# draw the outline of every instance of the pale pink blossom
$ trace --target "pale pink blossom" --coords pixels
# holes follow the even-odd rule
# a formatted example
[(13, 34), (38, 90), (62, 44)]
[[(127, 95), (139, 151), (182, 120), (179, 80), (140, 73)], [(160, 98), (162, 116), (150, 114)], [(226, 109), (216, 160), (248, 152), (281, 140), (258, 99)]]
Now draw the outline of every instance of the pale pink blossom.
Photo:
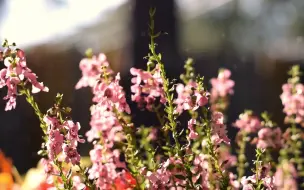
[(232, 189), (233, 190), (239, 190), (240, 186), (241, 186), (239, 181), (237, 180), (237, 176), (230, 172), (229, 175), (229, 183)]
[(246, 190), (255, 190), (254, 185), (256, 182), (256, 178), (254, 174), (253, 176), (245, 177), (247, 176), (242, 177), (241, 180), (241, 184), (243, 188), (241, 189)]
[(177, 105), (176, 112), (180, 114), (185, 110), (190, 110), (194, 111), (208, 103), (208, 97), (209, 93), (205, 91), (203, 90), (205, 89), (200, 89), (198, 84), (196, 82), (192, 81), (191, 81), (185, 86), (182, 84), (178, 84), (176, 87), (177, 94), (178, 96), (174, 101), (175, 104)]
[(31, 84), (32, 88), (32, 93), (37, 93), (41, 91), (49, 92), (48, 91), (50, 90), (45, 86), (44, 86), (42, 82), (38, 82), (37, 79), (38, 78), (35, 73), (31, 73), (33, 72), (27, 67), (25, 58), (24, 53), (23, 51), (18, 49), (14, 50), (10, 49), (9, 52), (4, 59), (4, 65), (7, 67), (0, 71), (0, 88), (3, 88), (5, 85), (8, 89), (7, 94), (4, 98), (4, 100), (8, 100), (5, 109), (7, 111), (15, 108), (16, 106), (16, 98), (19, 94), (18, 89), (18, 85), (20, 89), (20, 87), (26, 85), (27, 83)]
[(158, 132), (157, 128), (152, 128), (147, 138), (148, 141), (152, 141), (157, 139), (157, 132)]
[(237, 162), (237, 160), (236, 156), (231, 154), (230, 151), (229, 146), (225, 145), (221, 145), (218, 149), (218, 156), (219, 162), (222, 168), (225, 169), (235, 166), (236, 166)]
[(93, 141), (95, 139), (99, 139), (99, 138), (103, 139), (103, 142), (106, 146), (111, 147), (113, 146), (115, 142), (119, 142), (125, 138), (123, 134), (123, 128), (119, 122), (116, 116), (112, 111), (108, 111), (108, 110), (107, 106), (100, 104), (98, 104), (91, 107), (91, 120), (90, 122), (91, 128), (86, 134), (87, 137), (89, 142)]
[[(192, 174), (193, 174), (192, 181), (195, 184), (200, 184), (203, 190), (204, 189), (209, 189), (211, 188), (210, 179), (211, 176), (210, 176), (212, 168), (209, 161), (210, 159), (209, 155), (207, 155), (200, 153), (200, 154), (195, 156), (193, 163), (193, 166), (191, 170)], [(218, 176), (215, 174), (211, 177), (214, 177), (214, 179), (217, 179)], [(200, 182), (199, 180), (200, 178)]]
[(275, 181), (274, 177), (269, 174), (270, 170), (270, 164), (265, 164), (267, 165), (260, 166), (260, 168), (257, 168), (257, 173), (253, 175), (248, 177), (244, 176), (241, 178), (241, 182), (243, 189), (244, 190), (254, 190), (258, 183), (262, 182), (262, 187), (263, 187), (268, 190), (276, 190), (274, 182)]
[(105, 54), (100, 53), (98, 56), (94, 56), (91, 58), (86, 58), (82, 59), (79, 65), (80, 68), (82, 72), (82, 77), (76, 85), (75, 88), (78, 89), (89, 86), (89, 87), (93, 87), (100, 77), (101, 74), (105, 72), (107, 74), (111, 74), (114, 72), (109, 68), (109, 64), (105, 55)]
[(146, 107), (146, 109), (152, 111), (153, 106), (157, 98), (159, 98), (160, 103), (165, 103), (166, 101), (163, 88), (163, 82), (162, 78), (160, 74), (160, 69), (158, 64), (151, 72), (140, 70), (142, 69), (131, 68), (130, 71), (133, 76), (134, 76), (131, 81), (133, 85), (131, 87), (132, 97), (132, 101), (138, 102), (137, 103), (140, 108)]
[(230, 79), (231, 74), (230, 70), (226, 69), (221, 69), (219, 72), (218, 77), (216, 78), (212, 78), (210, 81), (211, 85), (212, 85), (210, 98), (211, 108), (212, 111), (223, 111), (227, 108), (228, 104), (229, 103), (227, 98), (234, 93), (233, 88), (235, 84), (233, 80)]
[(67, 163), (71, 163), (70, 162), (74, 165), (79, 164), (80, 160), (80, 156), (78, 152), (77, 153), (77, 148), (78, 142), (83, 143), (84, 141), (85, 140), (79, 138), (78, 131), (80, 128), (80, 124), (78, 123), (75, 124), (74, 122), (70, 120), (66, 120), (62, 125), (57, 117), (46, 116), (42, 119), (46, 124), (48, 126), (47, 131), (48, 138), (46, 144), (49, 159), (52, 161), (58, 158), (61, 153), (63, 153), (62, 156), (63, 160)]
[(79, 131), (81, 127), (79, 123), (77, 121), (76, 125), (73, 121), (69, 120), (68, 121), (64, 121), (66, 122), (62, 125), (68, 130), (67, 136), (66, 134), (66, 138), (70, 143), (73, 147), (77, 147), (77, 143), (80, 142), (80, 143), (84, 143), (85, 141), (84, 139), (80, 139), (80, 138), (78, 134), (78, 130)]
[(226, 126), (224, 123), (224, 117), (222, 113), (220, 112), (213, 112), (212, 115), (211, 127), (212, 131), (212, 136), (211, 138), (214, 144), (214, 145), (218, 145), (223, 142), (227, 144), (230, 144), (230, 140), (227, 136), (227, 133)]
[(43, 158), (40, 160), (40, 161), (43, 167), (45, 173), (49, 175), (52, 174), (58, 174), (58, 171), (55, 169), (54, 164), (53, 162), (47, 159)]
[(282, 86), (283, 93), (280, 96), (282, 103), (284, 107), (283, 111), (286, 115), (285, 120), (286, 123), (292, 123), (294, 122), (298, 124), (304, 125), (304, 88), (303, 84), (299, 83), (294, 85), (294, 84), (287, 83)]
[(84, 184), (79, 176), (74, 176), (72, 177), (73, 185), (73, 189), (76, 190), (84, 190), (86, 187), (86, 185)]
[(95, 145), (93, 150), (90, 151), (90, 157), (93, 165), (92, 166), (88, 171), (89, 175), (89, 179), (93, 179), (92, 180), (96, 179), (96, 187), (102, 190), (107, 190), (112, 188), (116, 178), (119, 177), (121, 172), (118, 171), (118, 169), (125, 169), (125, 164), (120, 161), (119, 158), (119, 152), (117, 151), (112, 152), (111, 150), (101, 145)]
[(254, 116), (251, 112), (245, 112), (242, 114), (240, 114), (239, 118), (233, 125), (241, 130), (242, 130), (248, 133), (256, 132), (262, 127), (261, 122), (258, 117)]
[(189, 134), (189, 138), (192, 139), (196, 139), (198, 138), (198, 134), (195, 130), (194, 126), (196, 125), (196, 120), (194, 119), (192, 119), (188, 121), (188, 128), (190, 132)]
[(175, 177), (175, 175), (183, 176), (187, 175), (186, 174), (183, 168), (183, 164), (181, 160), (171, 157), (161, 164), (160, 166), (155, 172), (149, 171), (148, 172), (146, 168), (141, 168), (141, 174), (145, 176), (149, 181), (149, 184), (148, 189), (154, 190), (161, 189), (171, 189), (175, 187), (182, 189), (181, 187), (185, 185), (186, 181), (182, 179)]
[(228, 95), (232, 95), (234, 93), (233, 88), (235, 83), (230, 78), (231, 74), (230, 70), (226, 69), (222, 69), (224, 70), (220, 70), (220, 71), (217, 78), (212, 78), (210, 81), (210, 82), (212, 86), (211, 95), (211, 99), (215, 99), (219, 97), (224, 97)]
[(277, 189), (280, 190), (297, 190), (297, 179), (296, 181), (297, 176), (297, 172), (293, 164), (285, 160), (278, 166), (276, 172), (274, 176), (275, 178), (274, 182)]
[(130, 114), (131, 112), (129, 106), (126, 101), (125, 93), (123, 89), (119, 84), (120, 80), (120, 74), (118, 73), (113, 81), (109, 82), (103, 82), (101, 81), (94, 86), (93, 90), (94, 96), (93, 101), (106, 106), (111, 110), (116, 109), (120, 112), (125, 112)]
[(49, 137), (47, 142), (46, 145), (48, 152), (48, 153), (50, 160), (54, 160), (57, 156), (58, 154), (62, 152), (62, 148), (64, 140), (64, 136), (58, 131), (60, 130), (50, 130), (48, 133)]
[(277, 127), (278, 128), (271, 129), (273, 128), (264, 128), (260, 129), (258, 133), (258, 137), (254, 140), (256, 143), (257, 144), (257, 148), (263, 149), (270, 148), (277, 149), (281, 147), (282, 145), (282, 134), (281, 129)]
[(79, 153), (78, 153), (76, 148), (67, 144), (64, 144), (63, 147), (63, 151), (64, 159), (66, 163), (72, 163), (74, 165), (78, 165), (80, 162), (81, 157), (80, 157)]

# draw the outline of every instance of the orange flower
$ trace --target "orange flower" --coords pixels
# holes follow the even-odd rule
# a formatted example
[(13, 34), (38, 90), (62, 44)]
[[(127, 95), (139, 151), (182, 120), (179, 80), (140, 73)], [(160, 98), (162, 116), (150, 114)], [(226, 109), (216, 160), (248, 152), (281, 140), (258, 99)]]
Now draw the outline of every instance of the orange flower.
[(11, 173), (12, 169), (12, 163), (10, 159), (9, 161), (9, 159), (5, 157), (4, 153), (0, 150), (0, 173)]
[(125, 172), (121, 177), (117, 178), (116, 177), (115, 184), (115, 189), (118, 190), (129, 190), (133, 189), (136, 185), (136, 181), (134, 177), (128, 172)]
[(12, 188), (14, 184), (13, 178), (11, 174), (12, 169), (12, 165), (11, 160), (7, 159), (4, 154), (0, 150), (0, 189), (3, 190), (8, 190), (12, 189)]

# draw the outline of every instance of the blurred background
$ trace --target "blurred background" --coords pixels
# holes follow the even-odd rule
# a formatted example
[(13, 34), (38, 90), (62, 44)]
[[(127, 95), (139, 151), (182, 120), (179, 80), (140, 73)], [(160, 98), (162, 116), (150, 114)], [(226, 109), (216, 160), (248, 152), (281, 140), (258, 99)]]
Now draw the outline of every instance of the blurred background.
[[(74, 120), (82, 124), (81, 135), (89, 129), (91, 94), (90, 89), (73, 90), (81, 75), (78, 64), (87, 48), (92, 47), (95, 54), (102, 52), (106, 53), (114, 70), (121, 73), (123, 85), (129, 96), (130, 75), (129, 71), (130, 67), (145, 68), (146, 62), (143, 58), (148, 52), (149, 37), (147, 31), (149, 18), (148, 13), (150, 7), (157, 7), (155, 20), (156, 29), (167, 33), (158, 39), (158, 51), (162, 53), (169, 77), (178, 78), (183, 69), (184, 62), (189, 56), (194, 59), (197, 72), (205, 76), (207, 84), (210, 78), (217, 76), (217, 72), (220, 67), (226, 67), (232, 71), (232, 79), (236, 81), (235, 91), (228, 113), (228, 124), (233, 123), (244, 109), (251, 109), (258, 114), (266, 110), (272, 113), (275, 121), (282, 126), (283, 119), (282, 108), (279, 96), (281, 92), (281, 85), (285, 82), (287, 69), (294, 64), (302, 64), (304, 56), (304, 0), (164, 0), (26, 0), (0, 0), (0, 35), (1, 41), (6, 38), (25, 50), (29, 66), (50, 89), (50, 93), (40, 93), (36, 98), (44, 112), (52, 106), (53, 100), (57, 92), (64, 93), (64, 103), (72, 107)], [(4, 111), (5, 101), (0, 101), (0, 149), (4, 151), (7, 156), (12, 158), (15, 165), (20, 173), (24, 173), (30, 168), (36, 165), (39, 159), (37, 155), (41, 142), (41, 133), (38, 121), (33, 111), (21, 96), (18, 101), (17, 108), (9, 112)], [(136, 111), (136, 106), (132, 104), (134, 120), (137, 124), (142, 123), (151, 124), (147, 118), (155, 117), (147, 112)], [(88, 156), (89, 145), (82, 145), (80, 152)], [(229, 136), (233, 138), (236, 132), (234, 128), (228, 125)], [(5, 90), (1, 90), (1, 97), (5, 96)]]

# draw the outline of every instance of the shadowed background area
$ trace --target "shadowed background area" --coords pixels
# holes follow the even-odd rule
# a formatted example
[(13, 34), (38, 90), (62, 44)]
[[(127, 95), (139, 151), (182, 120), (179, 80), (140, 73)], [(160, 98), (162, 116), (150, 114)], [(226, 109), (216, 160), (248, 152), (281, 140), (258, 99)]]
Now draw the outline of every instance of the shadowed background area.
[[(286, 71), (292, 64), (302, 64), (304, 55), (303, 38), (304, 28), (302, 24), (304, 1), (300, 0), (180, 0), (129, 0), (96, 1), (66, 0), (33, 0), (25, 2), (21, 0), (1, 0), (0, 38), (6, 38), (17, 43), (26, 52), (28, 65), (50, 89), (50, 93), (41, 93), (35, 97), (44, 112), (52, 106), (53, 100), (57, 92), (64, 93), (64, 103), (72, 107), (73, 119), (80, 122), (82, 127), (81, 134), (88, 130), (90, 117), (89, 110), (92, 96), (89, 89), (73, 90), (81, 75), (78, 65), (85, 51), (89, 47), (93, 48), (95, 54), (102, 52), (106, 53), (113, 69), (122, 74), (122, 83), (130, 101), (130, 79), (129, 69), (133, 66), (144, 69), (147, 61), (142, 58), (148, 54), (149, 37), (147, 32), (149, 19), (148, 12), (150, 7), (157, 7), (155, 20), (156, 29), (168, 33), (157, 40), (158, 45), (157, 50), (162, 53), (164, 62), (169, 77), (178, 79), (180, 74), (183, 70), (184, 61), (190, 56), (194, 59), (197, 72), (205, 76), (205, 83), (209, 85), (208, 80), (212, 77), (216, 77), (219, 67), (226, 67), (232, 71), (232, 79), (236, 81), (235, 91), (228, 113), (228, 128), (229, 136), (233, 138), (237, 130), (230, 126), (244, 109), (251, 109), (258, 114), (265, 110), (272, 112), (274, 120), (282, 126), (283, 119), (282, 108), (279, 96), (281, 92), (281, 86), (287, 78)], [(1, 101), (0, 117), (1, 121), (0, 134), (0, 147), (11, 159), (22, 174), (35, 165), (39, 159), (37, 155), (41, 142), (41, 132), (38, 121), (29, 105), (20, 96), (16, 109), (9, 112), (4, 111), (5, 102)], [(141, 124), (152, 125), (156, 119), (153, 113), (141, 112), (130, 102), (135, 124)], [(87, 155), (91, 145), (81, 145), (81, 153)], [(5, 88), (0, 94), (5, 97)], [(253, 156), (253, 149), (247, 156)]]

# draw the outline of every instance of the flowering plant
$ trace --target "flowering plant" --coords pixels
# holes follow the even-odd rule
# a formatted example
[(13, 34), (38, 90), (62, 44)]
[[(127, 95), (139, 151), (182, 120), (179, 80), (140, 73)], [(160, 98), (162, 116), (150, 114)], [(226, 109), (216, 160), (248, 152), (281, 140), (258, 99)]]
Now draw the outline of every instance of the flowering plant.
[[(298, 66), (293, 66), (289, 73), (291, 77), (283, 87), (281, 98), (286, 116), (285, 123), (291, 126), (284, 132), (271, 119), (270, 115), (266, 111), (259, 117), (250, 110), (246, 110), (231, 126), (239, 129), (236, 137), (237, 151), (237, 157), (230, 153), (231, 140), (227, 135), (225, 113), (229, 105), (229, 100), (233, 93), (234, 81), (230, 79), (231, 73), (228, 69), (220, 69), (217, 78), (212, 78), (210, 82), (212, 87), (209, 92), (205, 86), (204, 78), (196, 74), (192, 59), (187, 60), (185, 66), (185, 72), (181, 75), (179, 84), (167, 78), (161, 54), (157, 53), (155, 40), (161, 33), (154, 33), (154, 19), (155, 9), (150, 9), (150, 44), (146, 70), (131, 68), (132, 82), (131, 90), (132, 94), (131, 99), (137, 104), (138, 108), (155, 113), (159, 122), (157, 126), (147, 127), (135, 126), (132, 121), (130, 108), (124, 90), (120, 84), (120, 75), (112, 71), (104, 53), (94, 57), (91, 50), (86, 53), (87, 57), (80, 61), (80, 66), (82, 77), (74, 88), (89, 87), (93, 94), (91, 113), (90, 130), (86, 132), (85, 137), (78, 134), (80, 123), (73, 121), (70, 116), (71, 108), (62, 105), (63, 94), (56, 95), (54, 105), (46, 113), (42, 113), (34, 98), (33, 94), (41, 91), (48, 92), (48, 88), (42, 83), (37, 81), (37, 76), (27, 67), (25, 53), (6, 40), (3, 44), (4, 49), (0, 57), (6, 67), (0, 71), (0, 87), (7, 87), (7, 94), (4, 98), (7, 102), (5, 110), (15, 109), (18, 96), (24, 96), (39, 118), (44, 135), (42, 147), (39, 153), (42, 157), (41, 161), (45, 175), (45, 189), (100, 189), (104, 190), (141, 189), (217, 189), (224, 190), (229, 189), (260, 190), (265, 189), (276, 190), (298, 189), (304, 172), (302, 154), (303, 129), (299, 126), (304, 126), (304, 86), (300, 82), (300, 72)], [(77, 149), (79, 143), (84, 143), (86, 139), (93, 144), (93, 149), (89, 152), (91, 164), (84, 167), (82, 159)], [(246, 147), (249, 141), (256, 146), (256, 159), (251, 162), (246, 157)], [(179, 120), (181, 115), (188, 116), (188, 122), (185, 126)], [(245, 172), (250, 164), (252, 168), (252, 173)]]

